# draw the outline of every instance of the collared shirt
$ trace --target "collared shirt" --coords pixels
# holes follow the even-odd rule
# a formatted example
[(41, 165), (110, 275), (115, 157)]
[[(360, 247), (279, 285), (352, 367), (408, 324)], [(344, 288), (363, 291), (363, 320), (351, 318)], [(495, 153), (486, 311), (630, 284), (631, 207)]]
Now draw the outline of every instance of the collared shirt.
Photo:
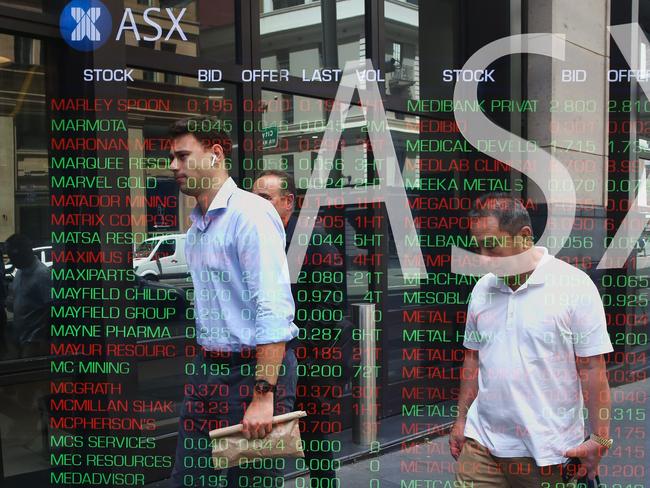
[(580, 444), (584, 439), (583, 397), (575, 363), (575, 356), (593, 356), (613, 351), (607, 330), (604, 309), (597, 288), (584, 272), (548, 254), (545, 248), (537, 248), (544, 251), (544, 255), (525, 283), (514, 291), (493, 274), (486, 275), (477, 282), (472, 292), (464, 340), (465, 347), (479, 351), (479, 391), (467, 414), (465, 435), (478, 441), (497, 457), (534, 457), (539, 466), (564, 463), (566, 450)]
[(204, 216), (197, 204), (190, 217), (193, 223), (187, 234), (186, 255), (194, 286), (197, 343), (209, 350), (240, 351), (243, 346), (252, 347), (261, 344), (287, 342), (297, 336), (299, 328), (293, 323), (294, 307), (286, 258), (284, 251), (285, 235), (281, 220), (273, 206), (262, 198), (238, 188), (233, 179), (229, 178), (221, 187)]

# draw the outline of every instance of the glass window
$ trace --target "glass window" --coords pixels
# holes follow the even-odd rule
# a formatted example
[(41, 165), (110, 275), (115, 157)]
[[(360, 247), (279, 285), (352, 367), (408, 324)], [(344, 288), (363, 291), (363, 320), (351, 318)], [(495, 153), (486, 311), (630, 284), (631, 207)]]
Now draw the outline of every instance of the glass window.
[[(258, 161), (244, 160), (242, 165), (247, 172), (243, 187), (247, 189), (252, 187), (256, 177), (264, 170), (279, 170), (287, 172), (293, 178), (296, 188), (296, 199), (288, 213), (280, 207), (280, 212), (287, 217), (288, 245), (306, 248), (300, 271), (300, 283), (294, 288), (296, 301), (296, 322), (308, 339), (306, 343), (312, 351), (314, 346), (329, 349), (327, 339), (342, 323), (347, 323), (353, 304), (372, 300), (368, 293), (372, 285), (370, 259), (372, 248), (368, 243), (374, 230), (365, 225), (363, 219), (371, 212), (370, 206), (354, 201), (345, 205), (332, 198), (315, 196), (311, 178), (326, 126), (328, 100), (262, 91), (262, 99), (266, 107), (262, 117), (262, 130), (277, 134), (276, 138), (266, 137), (262, 158)], [(363, 162), (367, 138), (362, 133), (360, 119), (364, 116), (356, 106), (350, 109), (349, 127), (342, 132), (334, 163), (325, 182), (325, 187), (330, 190), (364, 185), (367, 180)], [(352, 378), (331, 378), (323, 381), (334, 382), (343, 391), (340, 408), (333, 409), (332, 420), (346, 428), (350, 426), (350, 417), (341, 413), (352, 409)], [(300, 212), (306, 206), (319, 205), (311, 236), (297, 226)], [(305, 198), (313, 198), (307, 205)]]
[[(261, 49), (261, 67), (265, 69), (288, 69), (291, 76), (305, 77), (316, 82), (318, 74), (313, 72), (323, 68), (342, 69), (347, 61), (366, 59), (364, 17), (364, 0), (351, 0), (344, 2), (327, 1), (331, 10), (335, 13), (331, 20), (322, 18), (321, 2), (307, 1), (278, 1), (262, 0), (260, 23)], [(330, 43), (337, 48), (328, 51)]]
[[(194, 199), (181, 194), (169, 168), (170, 149), (168, 134), (169, 125), (178, 119), (201, 114), (219, 116), (224, 131), (230, 134), (231, 174), (236, 181), (240, 181), (239, 145), (236, 137), (239, 117), (236, 89), (233, 85), (218, 83), (200, 83), (197, 79), (154, 70), (150, 80), (144, 79), (140, 70), (134, 70), (135, 81), (128, 84), (128, 98), (139, 102), (129, 112), (129, 137), (134, 142), (129, 148), (129, 158), (147, 160), (147, 165), (130, 168), (130, 175), (156, 181), (152, 188), (131, 187), (130, 192), (133, 198), (144, 203), (131, 209), (132, 221), (131, 231), (140, 236), (170, 236), (162, 239), (142, 242), (135, 257), (152, 258), (139, 261), (136, 273), (147, 279), (137, 283), (144, 288), (160, 289), (160, 293), (172, 293), (171, 299), (158, 302), (161, 307), (171, 307), (177, 310), (172, 319), (161, 320), (157, 327), (167, 326), (171, 337), (152, 339), (155, 344), (164, 347), (172, 345), (177, 353), (172, 357), (147, 357), (138, 362), (134, 397), (139, 399), (172, 402), (173, 409), (155, 415), (157, 429), (152, 435), (170, 437), (155, 442), (162, 455), (173, 457), (176, 441), (177, 420), (187, 377), (184, 373), (184, 366), (198, 350), (195, 342), (192, 303), (192, 284), (184, 257), (183, 239), (171, 236), (186, 232), (190, 224), (189, 215), (195, 204)], [(168, 475), (168, 471), (142, 470), (149, 481)], [(151, 141), (140, 145), (135, 141)], [(151, 254), (159, 242), (155, 255)]]
[[(455, 82), (452, 70), (461, 68), (467, 59), (480, 48), (492, 41), (510, 35), (510, 0), (498, 0), (488, 3), (477, 0), (470, 0), (464, 3), (453, 0), (433, 0), (425, 2), (409, 2), (401, 0), (384, 0), (385, 24), (384, 64), (385, 90), (394, 105), (405, 111), (417, 110), (417, 100), (452, 100)], [(498, 70), (500, 80), (510, 80), (509, 64), (503, 61)], [(511, 88), (509, 82), (500, 82), (488, 88), (507, 91)], [(511, 93), (504, 93), (504, 97), (509, 97)], [(485, 29), (484, 25), (490, 25), (490, 29)]]
[[(185, 56), (209, 58), (221, 62), (237, 63), (235, 38), (236, 16), (235, 0), (125, 0), (124, 5), (132, 9), (139, 36), (156, 36), (155, 28), (145, 22), (142, 15), (147, 8), (160, 9), (148, 13), (148, 17), (158, 23), (162, 29), (163, 37), (151, 42), (151, 49), (181, 54)], [(125, 31), (124, 37), (127, 45), (138, 45), (138, 40), (134, 30)], [(177, 19), (184, 12), (179, 23), (180, 28), (187, 40), (183, 39), (178, 29), (171, 31), (173, 23), (167, 9), (171, 9), (172, 15)]]
[(134, 257), (139, 258), (144, 258), (149, 257), (153, 250), (155, 246), (157, 241), (153, 240), (148, 240), (143, 242), (138, 245), (135, 252)]
[[(610, 357), (609, 367), (618, 366), (618, 370), (610, 372), (610, 384), (623, 378), (645, 379), (646, 355), (650, 348), (647, 337), (648, 323), (648, 296), (650, 292), (650, 227), (648, 219), (650, 201), (648, 179), (650, 175), (650, 138), (647, 131), (649, 120), (650, 102), (639, 81), (647, 80), (650, 50), (640, 39), (637, 44), (632, 44), (632, 55), (639, 57), (630, 62), (621, 55), (620, 48), (611, 48), (610, 73), (632, 69), (637, 69), (646, 74), (632, 79), (608, 80), (609, 95), (608, 132), (606, 166), (606, 217), (604, 226), (607, 231), (606, 244), (616, 250), (618, 239), (625, 240), (621, 247), (631, 245), (629, 258), (623, 268), (606, 269), (596, 275), (606, 309), (610, 334), (615, 352)], [(612, 24), (618, 25), (629, 22), (638, 22), (646, 38), (650, 30), (650, 5), (646, 2), (639, 2), (637, 13), (633, 7), (631, 18), (625, 4), (616, 3), (611, 5)], [(630, 237), (616, 236), (620, 230), (624, 219), (630, 219), (627, 229), (633, 229)], [(601, 112), (589, 115), (598, 123)], [(591, 172), (598, 174), (599, 166), (594, 166)], [(638, 208), (630, 203), (638, 197)], [(596, 176), (590, 180), (601, 181)]]
[[(453, 93), (453, 83), (443, 82), (442, 73), (443, 69), (454, 69), (459, 61), (459, 3), (452, 0), (435, 0), (421, 3), (385, 0), (385, 51), (386, 93), (397, 98), (415, 99), (426, 98), (450, 98)], [(435, 50), (431, 50), (428, 46), (436, 46)]]
[(292, 7), (305, 4), (310, 2), (307, 0), (273, 0), (272, 5), (273, 3), (273, 10), (275, 11), (281, 9)]
[(157, 248), (155, 258), (160, 258), (172, 256), (175, 254), (175, 250), (176, 244), (175, 240), (168, 240), (160, 243), (159, 247)]
[[(83, 319), (74, 316), (50, 324), (50, 310), (62, 304), (100, 304), (99, 308), (119, 306), (117, 299), (84, 300), (67, 293), (93, 285), (50, 279), (50, 270), (41, 268), (43, 279), (30, 282), (22, 271), (15, 268), (3, 245), (3, 272), (0, 284), (0, 357), (4, 386), (0, 433), (1, 456), (5, 478), (34, 473), (50, 468), (48, 435), (56, 439), (76, 431), (49, 423), (50, 417), (61, 418), (65, 413), (50, 411), (51, 402), (75, 398), (75, 394), (50, 392), (50, 380), (57, 384), (78, 380), (78, 375), (63, 368), (78, 342), (98, 348), (105, 338), (79, 335), (65, 328)], [(45, 266), (59, 271), (68, 270), (70, 257), (85, 252), (112, 253), (101, 248), (107, 243), (52, 242), (53, 215), (100, 212), (81, 205), (67, 204), (72, 210), (51, 206), (52, 174), (62, 168), (51, 161), (51, 138), (65, 131), (53, 128), (48, 113), (47, 97), (55, 97), (57, 87), (46, 84), (45, 51), (41, 40), (0, 33), (0, 87), (5, 95), (0, 110), (0, 179), (4, 185), (0, 195), (0, 240), (4, 241), (14, 233), (25, 234), (30, 240), (28, 253)], [(135, 70), (123, 102), (124, 139), (129, 141), (126, 166), (130, 183), (121, 195), (130, 199), (130, 213), (120, 215), (123, 236), (134, 236), (135, 257), (149, 257), (156, 242), (144, 240), (153, 236), (174, 234), (187, 229), (189, 212), (194, 204), (181, 195), (169, 169), (168, 127), (175, 120), (195, 114), (206, 113), (220, 115), (227, 132), (236, 133), (238, 122), (235, 87), (223, 84), (202, 85), (197, 79), (163, 72)], [(141, 310), (148, 306), (160, 319), (146, 320), (148, 330), (166, 330), (163, 337), (147, 338), (162, 347), (172, 346), (175, 353), (164, 356), (154, 355), (129, 359), (130, 373), (121, 378), (131, 386), (131, 398), (171, 402), (175, 406), (150, 415), (157, 424), (155, 435), (167, 435), (175, 432), (178, 407), (183, 391), (183, 350), (192, 337), (186, 333), (187, 281), (184, 260), (177, 263), (171, 259), (164, 267), (170, 276), (163, 284), (139, 279), (118, 284), (124, 289), (129, 288), (133, 300), (120, 302)], [(158, 250), (166, 256), (176, 255), (177, 240), (165, 239)], [(232, 142), (232, 175), (239, 177), (237, 139)], [(175, 446), (171, 441), (155, 441), (164, 456), (171, 455)], [(116, 267), (128, 271), (134, 265), (126, 258), (132, 247), (129, 243), (122, 262)], [(96, 194), (94, 188), (78, 191), (84, 198)], [(166, 297), (154, 303), (145, 301), (151, 294)], [(56, 188), (54, 194), (72, 194), (75, 190)], [(137, 340), (132, 336), (116, 340), (135, 344)], [(71, 236), (76, 225), (69, 224), (64, 233)], [(46, 52), (57, 55), (56, 42)], [(161, 47), (171, 52), (177, 47), (173, 44)], [(73, 122), (84, 117), (83, 113), (71, 116)], [(84, 176), (103, 172), (99, 170), (83, 172)], [(98, 265), (73, 263), (80, 268)], [(56, 231), (67, 227), (57, 222)], [(153, 480), (155, 475), (149, 472), (146, 480)], [(51, 370), (51, 363), (64, 369)], [(63, 115), (58, 115), (57, 123), (64, 122)], [(174, 310), (166, 318), (164, 309)], [(133, 435), (148, 434), (135, 430)], [(84, 359), (92, 362), (92, 353)]]
[[(3, 399), (0, 418), (0, 439), (3, 474), (6, 478), (47, 468), (46, 453), (50, 450), (44, 433), (47, 423), (47, 408), (45, 403), (48, 392), (49, 365), (37, 359), (48, 353), (48, 337), (50, 317), (50, 295), (49, 268), (51, 264), (48, 164), (48, 120), (46, 114), (45, 91), (46, 83), (45, 56), (42, 40), (0, 33), (0, 89), (4, 95), (0, 108), (0, 179), (2, 186), (0, 193), (0, 242), (19, 232), (29, 239), (9, 248), (5, 241), (3, 248), (4, 273), (0, 276), (0, 363), (3, 370)], [(34, 274), (15, 267), (8, 254), (17, 250), (31, 257), (35, 266)], [(28, 378), (11, 375), (26, 369), (33, 371)]]
[[(137, 225), (134, 230), (147, 232), (151, 235), (163, 235), (183, 231), (186, 220), (193, 205), (189, 199), (180, 194), (172, 173), (168, 168), (170, 148), (162, 141), (166, 141), (169, 127), (175, 120), (193, 115), (208, 114), (217, 116), (221, 119), (224, 130), (228, 133), (235, 134), (238, 123), (235, 89), (233, 85), (218, 83), (201, 83), (195, 78), (154, 71), (148, 72), (135, 68), (133, 75), (135, 81), (129, 84), (128, 89), (129, 98), (134, 100), (134, 105), (130, 111), (129, 132), (132, 138), (153, 141), (148, 144), (134, 144), (130, 155), (135, 158), (144, 158), (152, 163), (130, 171), (134, 175), (155, 178), (157, 184), (147, 188), (133, 188), (132, 193), (146, 198), (152, 203), (147, 207), (134, 209), (135, 213), (142, 212), (148, 215), (145, 225)], [(239, 147), (235, 140), (231, 140), (231, 173), (235, 178), (239, 177), (238, 153)]]

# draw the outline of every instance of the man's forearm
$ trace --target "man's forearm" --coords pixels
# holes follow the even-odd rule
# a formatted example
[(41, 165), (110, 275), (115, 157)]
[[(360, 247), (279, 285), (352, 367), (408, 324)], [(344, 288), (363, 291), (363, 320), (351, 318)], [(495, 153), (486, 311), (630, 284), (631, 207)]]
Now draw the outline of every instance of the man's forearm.
[[(263, 438), (271, 432), (272, 428), (272, 419), (274, 412), (274, 393), (270, 391), (263, 393), (259, 393), (254, 391), (250, 405), (246, 408), (244, 416), (242, 420), (243, 428), (243, 432), (246, 438)], [(255, 378), (268, 381), (272, 385), (277, 384), (278, 374), (284, 374), (280, 369), (282, 364), (285, 350), (285, 342), (275, 343), (257, 345), (256, 349), (257, 353), (257, 360), (255, 370)]]
[(279, 342), (281, 343), (276, 343), (257, 345), (256, 349), (257, 353), (257, 361), (255, 369), (255, 378), (265, 380), (274, 385), (276, 384), (282, 365), (285, 352), (285, 342)]
[(585, 403), (592, 432), (602, 437), (606, 438), (610, 438), (610, 422), (611, 400), (610, 390), (606, 374), (606, 369), (603, 355), (587, 358), (579, 358), (577, 362), (580, 379)]
[(466, 420), (467, 413), (471, 405), (478, 393), (478, 351), (466, 350), (466, 354), (461, 371), (461, 376), (460, 389), (458, 401), (458, 420)]

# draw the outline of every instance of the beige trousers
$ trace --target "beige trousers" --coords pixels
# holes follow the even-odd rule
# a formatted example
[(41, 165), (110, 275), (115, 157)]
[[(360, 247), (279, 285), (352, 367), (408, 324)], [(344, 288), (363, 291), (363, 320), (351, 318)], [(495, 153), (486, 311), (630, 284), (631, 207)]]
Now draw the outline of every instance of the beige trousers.
[(458, 469), (456, 477), (457, 485), (469, 488), (570, 488), (573, 484), (563, 482), (561, 474), (561, 465), (538, 467), (532, 457), (525, 457), (502, 458), (491, 455), (488, 449), (473, 439), (467, 437), (458, 460)]

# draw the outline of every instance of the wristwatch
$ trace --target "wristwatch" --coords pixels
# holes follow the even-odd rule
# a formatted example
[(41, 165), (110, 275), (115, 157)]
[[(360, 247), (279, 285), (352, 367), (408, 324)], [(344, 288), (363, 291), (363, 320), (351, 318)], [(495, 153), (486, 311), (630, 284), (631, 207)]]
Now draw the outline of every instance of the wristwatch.
[(264, 394), (270, 392), (274, 392), (276, 388), (276, 385), (272, 385), (267, 381), (263, 379), (257, 379), (255, 382), (254, 391), (259, 394)]
[(590, 439), (595, 441), (596, 442), (600, 445), (608, 449), (612, 447), (613, 443), (613, 439), (607, 439), (593, 433), (590, 435)]

